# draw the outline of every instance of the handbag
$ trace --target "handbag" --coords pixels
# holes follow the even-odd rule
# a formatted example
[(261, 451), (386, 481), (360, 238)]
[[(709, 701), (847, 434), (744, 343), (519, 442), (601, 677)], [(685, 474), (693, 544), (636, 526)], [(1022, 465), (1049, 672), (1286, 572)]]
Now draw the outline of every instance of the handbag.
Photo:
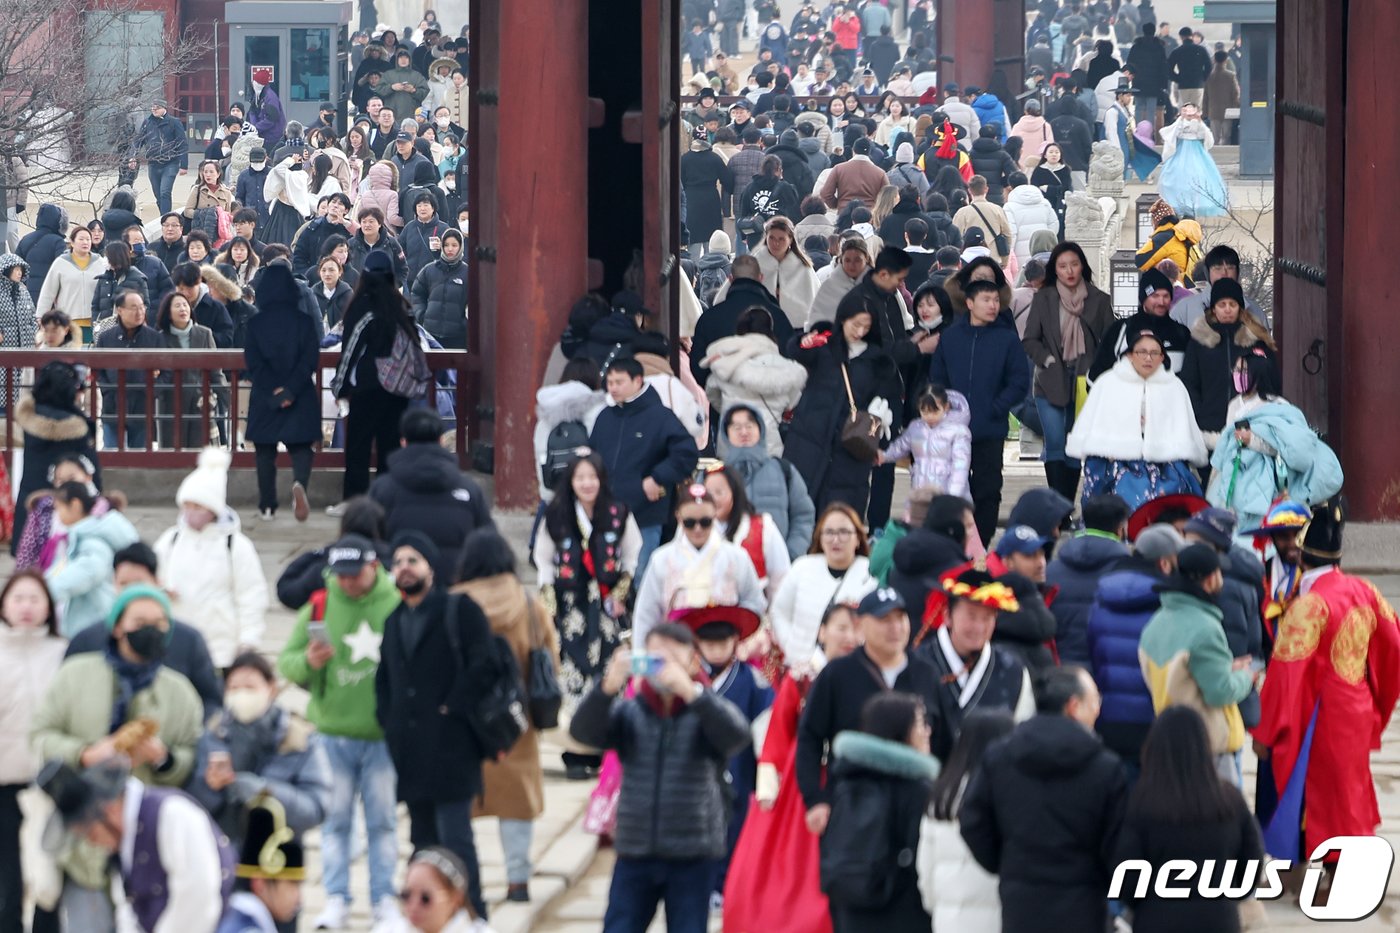
[(458, 629), (458, 611), (461, 595), (449, 594), (444, 623), (458, 673), (443, 705), (446, 714), (465, 720), (475, 737), (484, 760), (493, 760), (510, 750), (529, 727), (519, 669), (510, 645), (500, 636), (491, 636), (489, 650), (481, 659), (481, 664), (493, 667), (496, 675), (488, 689), (481, 691), (479, 677), (486, 671), (476, 670), (477, 677), (468, 677)]
[(546, 646), (540, 628), (536, 603), (527, 596), (527, 604), (531, 628), (531, 646), (527, 659), (527, 693), (529, 718), (536, 730), (554, 729), (558, 726), (563, 694), (558, 681), (553, 653)]
[(863, 463), (874, 463), (879, 455), (879, 436), (883, 426), (881, 420), (868, 412), (859, 410), (854, 399), (847, 368), (843, 362), (842, 367), (843, 378), (850, 407), (850, 415), (842, 429), (840, 438), (843, 449), (853, 458)]
[[(1011, 249), (1010, 244), (1006, 235), (1001, 233), (994, 233), (994, 243), (998, 256), (1007, 256), (1011, 255)], [(970, 201), (968, 206), (972, 207), (989, 231), (993, 228), (978, 206)]]
[(416, 339), (411, 339), (401, 328), (396, 330), (393, 344), (389, 355), (375, 359), (377, 377), (383, 389), (390, 394), (412, 400), (426, 398), (428, 388), (432, 381), (432, 374), (421, 346)]

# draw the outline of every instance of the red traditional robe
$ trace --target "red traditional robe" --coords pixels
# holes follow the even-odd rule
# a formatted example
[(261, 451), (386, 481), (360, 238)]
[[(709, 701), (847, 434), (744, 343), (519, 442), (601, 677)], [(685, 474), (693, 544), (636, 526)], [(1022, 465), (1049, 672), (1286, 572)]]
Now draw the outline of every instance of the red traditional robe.
[(812, 679), (789, 676), (782, 681), (771, 715), (759, 763), (760, 770), (766, 765), (778, 769), (779, 791), (772, 810), (764, 810), (752, 804), (730, 863), (724, 895), (723, 926), (726, 933), (832, 933), (826, 896), (820, 890), (818, 837), (810, 833), (805, 824), (805, 808), (795, 777), (795, 761), (798, 718)]
[[(1335, 569), (1320, 575), (1307, 593), (1294, 601), (1282, 618), (1261, 695), (1262, 715), (1253, 737), (1271, 749), (1271, 765), (1281, 804), (1275, 819), (1291, 821), (1282, 828), (1304, 826), (1307, 857), (1322, 841), (1337, 835), (1373, 835), (1381, 821), (1369, 761), (1370, 751), (1381, 748), (1381, 738), (1400, 696), (1400, 633), (1394, 611), (1371, 583)], [(1304, 813), (1288, 812), (1283, 802), (1292, 777), (1295, 790), (1301, 778)], [(1316, 722), (1309, 745), (1304, 740), (1315, 713)], [(1271, 849), (1279, 858), (1295, 855)]]

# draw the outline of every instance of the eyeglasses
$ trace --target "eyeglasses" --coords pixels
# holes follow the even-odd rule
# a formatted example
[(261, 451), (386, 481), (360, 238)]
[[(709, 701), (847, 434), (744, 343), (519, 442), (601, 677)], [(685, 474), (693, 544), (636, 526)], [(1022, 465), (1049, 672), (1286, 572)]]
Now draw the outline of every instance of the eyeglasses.
[(1164, 353), (1154, 350), (1138, 350), (1133, 352), (1133, 355), (1140, 359), (1159, 359), (1163, 357)]
[(822, 538), (842, 540), (853, 537), (856, 533), (853, 529), (823, 529), (821, 533)]
[(686, 518), (681, 522), (685, 529), (692, 530), (698, 527), (704, 529), (710, 529), (714, 523), (714, 519), (710, 517), (703, 517), (701, 518)]
[(405, 905), (411, 905), (416, 897), (420, 906), (425, 907), (430, 906), (436, 899), (436, 894), (428, 890), (418, 890), (406, 888), (399, 892), (400, 901)]

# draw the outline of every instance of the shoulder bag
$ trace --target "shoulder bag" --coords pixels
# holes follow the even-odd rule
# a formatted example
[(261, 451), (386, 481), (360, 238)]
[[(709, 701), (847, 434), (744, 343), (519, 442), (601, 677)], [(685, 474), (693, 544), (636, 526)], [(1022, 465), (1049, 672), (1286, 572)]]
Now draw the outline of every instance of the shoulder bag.
[(854, 399), (847, 367), (842, 363), (842, 372), (850, 408), (849, 417), (842, 429), (840, 438), (843, 449), (853, 458), (863, 463), (874, 463), (878, 457), (879, 449), (879, 437), (882, 427), (882, 421), (867, 411), (859, 410)]
[(529, 727), (519, 669), (510, 645), (500, 636), (491, 636), (483, 665), (489, 665), (494, 678), (485, 690), (469, 676), (462, 649), (459, 622), (460, 593), (448, 595), (444, 622), (456, 669), (456, 677), (443, 705), (446, 714), (464, 720), (475, 735), (483, 760), (494, 760), (509, 751)]
[(562, 691), (558, 681), (553, 653), (548, 648), (541, 629), (535, 602), (526, 594), (526, 599), (531, 628), (531, 646), (527, 661), (527, 694), (530, 720), (536, 730), (552, 729), (557, 727), (562, 703)]
[[(1011, 249), (1007, 236), (1002, 233), (993, 232), (994, 243), (998, 256), (1004, 257), (1011, 255)], [(972, 207), (982, 221), (987, 230), (992, 231), (993, 227), (978, 206), (973, 202), (969, 202), (968, 206)]]

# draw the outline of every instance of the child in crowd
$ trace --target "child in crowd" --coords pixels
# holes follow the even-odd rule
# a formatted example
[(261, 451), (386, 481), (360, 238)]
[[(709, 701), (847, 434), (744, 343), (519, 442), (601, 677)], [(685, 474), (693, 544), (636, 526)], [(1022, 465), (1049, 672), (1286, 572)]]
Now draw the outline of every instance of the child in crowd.
[(909, 425), (904, 431), (880, 456), (879, 464), (895, 462), (907, 456), (913, 456), (912, 485), (915, 489), (933, 487), (946, 494), (969, 498), (968, 476), (971, 458), (970, 410), (964, 395), (931, 383), (922, 390), (917, 403), (920, 418)]

